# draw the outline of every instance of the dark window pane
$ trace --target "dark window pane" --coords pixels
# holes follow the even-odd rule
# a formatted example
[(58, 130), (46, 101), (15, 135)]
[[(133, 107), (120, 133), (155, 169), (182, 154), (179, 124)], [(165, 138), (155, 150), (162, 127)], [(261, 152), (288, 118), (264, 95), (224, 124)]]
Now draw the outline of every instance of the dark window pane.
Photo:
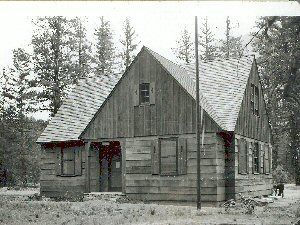
[(173, 139), (161, 139), (160, 145), (161, 159), (161, 174), (170, 175), (175, 175), (177, 172), (177, 148), (177, 141)]

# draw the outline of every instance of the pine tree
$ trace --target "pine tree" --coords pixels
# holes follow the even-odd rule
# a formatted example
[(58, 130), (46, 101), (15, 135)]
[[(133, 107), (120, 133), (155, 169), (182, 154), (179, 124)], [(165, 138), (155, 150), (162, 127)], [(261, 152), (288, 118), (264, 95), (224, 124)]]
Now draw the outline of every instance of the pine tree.
[(180, 38), (176, 41), (177, 47), (172, 49), (177, 58), (182, 61), (188, 64), (189, 63), (194, 60), (194, 44), (191, 39), (191, 35), (186, 28), (181, 32)]
[(75, 84), (79, 76), (77, 69), (78, 55), (78, 51), (75, 51), (76, 47), (75, 27), (74, 20), (59, 16), (53, 17), (45, 17), (39, 18), (34, 22), (35, 28), (32, 39), (32, 43), (34, 52), (33, 60), (34, 58), (34, 70), (37, 77), (37, 82), (42, 89), (39, 95), (39, 100), (42, 105), (41, 110), (49, 110), (54, 117), (62, 103), (62, 100), (65, 95), (65, 91), (69, 85)]
[(110, 26), (110, 22), (104, 20), (104, 17), (100, 17), (100, 22), (99, 26), (95, 29), (95, 33), (94, 34), (96, 38), (96, 55), (95, 59), (96, 67), (96, 73), (106, 75), (113, 72), (115, 65), (115, 49), (113, 41), (113, 34)]
[(135, 56), (134, 54), (136, 49), (137, 49), (139, 42), (136, 41), (137, 37), (135, 30), (131, 24), (129, 18), (125, 18), (127, 19), (124, 21), (123, 31), (124, 33), (122, 38), (120, 41), (122, 45), (122, 49), (121, 56), (125, 70), (128, 68), (132, 61)]
[(4, 109), (4, 102), (3, 89), (5, 80), (6, 74), (5, 68), (3, 66), (2, 71), (0, 75), (0, 120), (1, 120)]
[(233, 36), (231, 32), (232, 30), (232, 28), (230, 24), (231, 22), (229, 18), (230, 17), (227, 17), (226, 22), (226, 30), (225, 35), (226, 35), (225, 39), (220, 40), (221, 44), (220, 48), (219, 48), (221, 55), (223, 58), (238, 57), (242, 56), (243, 52), (242, 37), (240, 36)]
[(200, 59), (205, 60), (210, 60), (214, 59), (218, 57), (217, 47), (215, 44), (215, 42), (214, 35), (208, 25), (208, 21), (207, 16), (204, 21), (204, 23), (202, 23), (202, 27), (200, 29), (200, 36), (199, 41), (200, 49), (199, 47), (200, 53)]
[(29, 113), (34, 111), (34, 101), (36, 93), (34, 89), (35, 85), (34, 79), (30, 78), (32, 69), (31, 66), (31, 56), (23, 49), (20, 48), (13, 50), (13, 67), (9, 68), (9, 73), (5, 73), (4, 77), (6, 84), (4, 87), (3, 93), (6, 103), (14, 107), (16, 112), (19, 116), (19, 118), (23, 117)]
[(30, 113), (34, 111), (34, 106), (33, 108), (36, 93), (34, 89), (35, 88), (34, 83), (30, 77), (31, 75), (31, 60), (30, 55), (20, 48), (13, 50), (13, 67), (10, 68), (8, 73), (4, 75), (5, 81), (5, 85), (3, 89), (3, 95), (8, 108), (6, 115), (9, 113), (8, 117), (11, 117), (10, 125), (10, 129), (14, 131), (16, 139), (13, 141), (17, 147), (13, 152), (9, 152), (14, 156), (12, 159), (15, 163), (13, 172), (14, 170), (15, 174), (14, 175), (24, 186), (27, 182), (27, 175), (28, 167), (27, 169), (29, 149), (26, 146), (26, 133), (28, 129), (26, 116)]
[(75, 53), (75, 55), (77, 51), (76, 70), (79, 78), (80, 77), (86, 77), (91, 71), (92, 56), (91, 55), (91, 43), (87, 40), (86, 33), (85, 20), (82, 19), (78, 17), (77, 17), (73, 20), (75, 29), (74, 38), (74, 43), (73, 45)]
[[(259, 29), (263, 29), (263, 32), (259, 34), (253, 45), (255, 50), (260, 54), (257, 60), (261, 69), (261, 73), (268, 101), (268, 107), (272, 128), (274, 150), (274, 161), (276, 166), (277, 156), (283, 150), (282, 155), (286, 155), (289, 153), (286, 150), (281, 148), (281, 142), (286, 142), (286, 146), (290, 146), (294, 163), (290, 163), (290, 165), (283, 165), (291, 171), (295, 176), (296, 180), (296, 184), (300, 185), (300, 146), (300, 90), (300, 75), (299, 71), (300, 67), (300, 44), (299, 40), (300, 26), (300, 21), (299, 17), (268, 17), (260, 19), (257, 25)], [(280, 139), (283, 133), (287, 133), (288, 137), (284, 139)], [(286, 164), (286, 159), (281, 162)]]

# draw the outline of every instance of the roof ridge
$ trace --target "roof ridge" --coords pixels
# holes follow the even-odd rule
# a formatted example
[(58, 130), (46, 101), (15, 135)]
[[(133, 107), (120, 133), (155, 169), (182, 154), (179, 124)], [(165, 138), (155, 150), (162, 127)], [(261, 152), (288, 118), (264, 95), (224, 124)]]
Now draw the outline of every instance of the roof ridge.
[[(223, 62), (235, 60), (239, 61), (243, 58), (247, 58), (248, 59), (252, 57), (253, 56), (249, 55), (247, 56), (238, 57), (222, 58), (217, 58), (209, 60), (202, 60), (200, 59), (198, 60), (200, 64), (202, 64), (200, 63), (206, 64), (214, 62)], [(194, 62), (188, 63), (184, 63), (180, 65), (185, 68), (185, 67), (190, 66), (188, 67), (195, 65), (196, 62), (192, 61)]]
[(148, 47), (144, 46), (145, 48), (151, 52), (152, 52), (158, 55), (171, 63), (179, 67), (184, 70), (186, 69), (179, 64), (174, 62), (169, 59), (154, 51)]

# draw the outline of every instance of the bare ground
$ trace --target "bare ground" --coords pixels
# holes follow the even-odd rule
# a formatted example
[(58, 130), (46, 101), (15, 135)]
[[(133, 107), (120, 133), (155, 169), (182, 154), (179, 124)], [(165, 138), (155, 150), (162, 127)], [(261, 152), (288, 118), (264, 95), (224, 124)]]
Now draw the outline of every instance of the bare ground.
[(0, 224), (100, 224), (106, 225), (113, 224), (141, 224), (145, 225), (150, 224), (177, 225), (208, 224), (253, 224), (257, 225), (262, 224), (296, 224), (300, 219), (300, 187), (293, 185), (287, 185), (284, 198), (280, 198), (274, 202), (262, 207), (256, 207), (253, 215), (245, 214), (243, 209), (238, 210), (234, 209), (225, 212), (224, 208), (210, 207), (203, 207), (201, 211), (197, 211), (195, 206), (186, 206), (136, 203), (126, 203), (116, 197), (106, 197), (87, 199), (82, 202), (56, 202), (48, 199), (34, 200), (30, 198), (34, 193), (38, 193), (38, 189), (29, 189), (17, 191), (12, 190), (8, 190), (4, 188), (0, 189)]

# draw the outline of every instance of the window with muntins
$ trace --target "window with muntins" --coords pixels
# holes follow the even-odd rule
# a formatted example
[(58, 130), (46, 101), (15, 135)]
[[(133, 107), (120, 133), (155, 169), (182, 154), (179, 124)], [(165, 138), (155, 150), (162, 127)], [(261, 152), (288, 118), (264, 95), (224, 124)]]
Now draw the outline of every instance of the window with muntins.
[(59, 149), (59, 150), (57, 158), (58, 158), (56, 171), (57, 175), (62, 176), (81, 176), (82, 174), (82, 155), (81, 148), (79, 147), (67, 147), (63, 148), (63, 147)]
[(178, 167), (177, 163), (178, 153), (177, 149), (178, 147), (177, 139), (175, 138), (169, 138), (167, 139), (160, 139), (160, 174), (165, 175), (177, 175), (178, 173)]
[(146, 103), (150, 103), (150, 84), (148, 83), (143, 83), (141, 84), (140, 85), (140, 104)]

